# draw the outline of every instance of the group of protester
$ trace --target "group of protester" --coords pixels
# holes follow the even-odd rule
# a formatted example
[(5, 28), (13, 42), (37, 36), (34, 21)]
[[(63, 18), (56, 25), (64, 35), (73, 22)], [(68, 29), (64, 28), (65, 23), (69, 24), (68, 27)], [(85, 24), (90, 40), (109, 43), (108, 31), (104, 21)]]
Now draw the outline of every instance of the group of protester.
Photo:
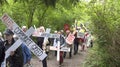
[[(48, 38), (48, 40), (44, 41), (45, 38), (43, 37), (37, 37), (36, 35), (36, 40), (37, 40), (36, 44), (45, 52), (46, 52), (46, 55), (47, 53), (49, 57), (49, 49), (48, 45), (49, 47), (52, 43), (53, 46), (57, 46), (58, 45), (54, 43), (56, 42), (57, 44), (57, 41), (60, 41), (60, 46), (61, 48), (65, 46), (69, 47), (70, 48), (69, 57), (70, 58), (72, 58), (72, 52), (73, 46), (74, 44), (74, 53), (73, 53), (75, 56), (78, 52), (79, 44), (81, 44), (83, 52), (86, 45), (87, 47), (86, 42), (87, 44), (87, 38), (89, 34), (86, 30), (82, 28), (82, 25), (81, 28), (78, 30), (84, 30), (85, 35), (84, 38), (77, 38), (77, 33), (78, 33), (77, 29), (73, 31), (72, 29), (72, 31), (68, 29), (69, 30), (62, 31), (64, 30), (56, 31), (53, 33), (61, 35), (60, 36), (60, 38)], [(26, 64), (30, 64), (30, 63), (32, 56), (31, 52), (25, 44), (24, 41), (15, 51), (11, 51), (10, 54), (10, 55), (6, 60), (6, 66), (9, 67), (25, 67)], [(17, 39), (18, 41), (18, 39), (17, 35), (13, 33), (10, 29), (6, 29), (3, 33), (4, 34), (4, 38), (3, 38), (1, 33), (0, 35), (0, 65), (1, 67), (3, 60), (4, 62), (5, 55), (5, 51), (14, 44)], [(74, 34), (75, 38), (73, 44), (69, 44), (64, 40), (68, 37), (68, 36), (70, 33)], [(62, 65), (63, 61), (66, 56), (66, 54), (67, 52), (60, 51), (60, 58), (59, 65)], [(42, 26), (41, 26), (36, 30), (42, 33), (46, 32), (45, 31), (45, 28)], [(47, 59), (45, 58), (46, 59), (42, 60), (43, 67), (47, 67)], [(22, 29), (25, 33), (27, 29), (27, 27), (25, 26), (23, 26)], [(57, 56), (57, 51), (55, 51), (55, 56)], [(91, 43), (92, 45), (92, 40), (90, 41)]]

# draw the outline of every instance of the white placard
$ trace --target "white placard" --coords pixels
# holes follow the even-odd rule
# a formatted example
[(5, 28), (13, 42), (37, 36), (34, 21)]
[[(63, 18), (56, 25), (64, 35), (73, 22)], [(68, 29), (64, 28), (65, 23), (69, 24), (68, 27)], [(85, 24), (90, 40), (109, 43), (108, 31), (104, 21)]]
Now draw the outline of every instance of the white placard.
[[(42, 33), (35, 31), (33, 35), (35, 37), (41, 37), (54, 38), (59, 38), (61, 36), (58, 34), (52, 34), (48, 33), (44, 32), (46, 33)], [(47, 31), (47, 29), (45, 30)]]
[[(66, 52), (70, 52), (70, 48), (68, 47), (62, 47), (61, 46), (60, 51)], [(50, 50), (57, 51), (58, 49), (58, 48), (54, 46), (50, 46)]]
[(78, 32), (77, 33), (77, 38), (84, 38), (84, 33)]
[(43, 51), (32, 39), (27, 36), (15, 22), (6, 14), (4, 14), (1, 18), (1, 19), (8, 28), (15, 34), (25, 43), (26, 43), (26, 45), (37, 57), (41, 60), (42, 60), (47, 57), (47, 56)]
[(42, 33), (40, 37), (44, 37), (53, 38), (59, 38), (61, 36), (58, 34), (54, 34), (46, 33)]

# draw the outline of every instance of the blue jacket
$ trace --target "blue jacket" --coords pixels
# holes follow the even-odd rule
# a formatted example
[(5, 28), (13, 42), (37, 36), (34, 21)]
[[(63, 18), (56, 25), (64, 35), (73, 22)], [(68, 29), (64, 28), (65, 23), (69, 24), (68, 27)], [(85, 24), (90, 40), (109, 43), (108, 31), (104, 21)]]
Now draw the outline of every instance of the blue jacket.
[(29, 61), (30, 61), (32, 57), (31, 52), (28, 48), (23, 42), (21, 45), (22, 46), (22, 50), (24, 59), (24, 64), (25, 64)]

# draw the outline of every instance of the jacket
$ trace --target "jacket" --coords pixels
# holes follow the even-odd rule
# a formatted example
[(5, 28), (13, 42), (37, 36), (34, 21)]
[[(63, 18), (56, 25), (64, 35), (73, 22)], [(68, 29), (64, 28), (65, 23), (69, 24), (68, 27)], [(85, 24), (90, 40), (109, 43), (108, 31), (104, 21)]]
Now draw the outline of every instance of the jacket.
[(60, 38), (56, 38), (56, 44), (58, 40), (59, 42), (60, 40), (60, 46), (65, 46), (66, 44), (65, 39), (63, 35), (60, 35)]
[[(10, 63), (10, 67), (13, 67), (19, 65), (23, 66), (23, 58), (22, 49), (20, 45), (16, 50), (14, 55), (13, 56), (9, 56), (6, 60), (8, 60), (6, 61)], [(15, 39), (12, 39), (12, 43), (10, 44), (9, 45), (7, 41), (5, 45), (5, 50), (6, 50), (13, 45), (15, 41), (13, 40)]]
[(0, 42), (0, 66), (1, 64), (4, 60), (5, 56), (5, 48), (4, 43), (1, 39)]
[(29, 61), (30, 61), (32, 57), (31, 52), (28, 48), (23, 42), (21, 45), (23, 54), (24, 60), (24, 64), (25, 64)]

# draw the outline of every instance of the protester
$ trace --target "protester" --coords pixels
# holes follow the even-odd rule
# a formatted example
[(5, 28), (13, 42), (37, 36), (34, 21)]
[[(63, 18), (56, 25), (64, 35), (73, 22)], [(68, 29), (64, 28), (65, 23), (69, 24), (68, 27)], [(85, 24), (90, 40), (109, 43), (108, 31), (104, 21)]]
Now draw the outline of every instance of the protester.
[(25, 33), (27, 31), (27, 27), (26, 26), (22, 26), (22, 29)]
[(85, 50), (86, 42), (86, 36), (89, 34), (85, 33), (86, 31), (86, 29), (84, 25), (82, 24), (80, 24), (80, 29), (81, 27), (80, 32), (84, 33), (84, 37), (79, 39), (81, 40), (80, 41), (82, 45), (81, 48), (82, 46), (82, 50), (80, 51), (84, 51)]
[[(57, 37), (56, 42), (60, 41), (60, 47), (61, 49), (64, 45), (65, 47), (65, 41), (64, 36), (63, 36), (61, 31), (58, 31), (58, 34), (60, 34), (60, 38), (58, 38)], [(61, 66), (63, 63), (63, 56), (64, 52), (62, 51), (60, 51), (60, 58), (59, 65)]]
[[(70, 47), (69, 58), (73, 57), (72, 56), (72, 44), (65, 43), (67, 44), (67, 47)], [(71, 32), (70, 30), (66, 30), (66, 35), (65, 37), (66, 39)], [(66, 52), (64, 52), (64, 59), (66, 56)]]
[[(15, 51), (11, 51), (10, 54), (10, 56), (6, 59), (7, 63), (7, 67), (23, 67), (23, 58), (22, 49), (20, 45)], [(14, 33), (9, 29), (6, 29), (4, 33), (5, 41), (6, 39), (5, 50), (6, 50), (12, 46), (15, 42), (15, 40), (13, 38)]]
[[(24, 59), (24, 66), (27, 65), (31, 65), (31, 63), (30, 62), (32, 57), (31, 52), (25, 44), (26, 43), (22, 43), (21, 45), (23, 53)], [(22, 26), (22, 29), (25, 33), (27, 31), (27, 27), (26, 26)]]
[[(56, 39), (55, 37), (54, 40), (53, 46), (55, 46), (56, 48), (57, 44)], [(57, 56), (57, 51), (55, 51), (55, 56)], [(55, 34), (57, 34), (57, 31), (54, 31)]]
[(75, 56), (78, 52), (79, 40), (79, 38), (77, 38), (77, 32), (75, 32), (74, 37), (75, 35), (74, 44), (74, 54)]
[(2, 37), (2, 33), (0, 31), (0, 67), (3, 61), (4, 61), (5, 55), (5, 49), (4, 42)]
[(85, 39), (86, 43), (87, 48), (92, 47), (93, 47), (93, 36), (92, 35), (88, 30), (85, 34), (86, 41)]
[[(48, 40), (44, 43), (44, 37), (37, 37), (37, 44), (45, 53), (46, 48), (46, 44), (48, 44), (48, 41), (47, 43)], [(44, 33), (45, 31), (44, 27), (42, 25), (39, 29), (40, 34), (41, 33)], [(47, 67), (47, 62), (46, 58), (42, 61), (43, 67)]]

